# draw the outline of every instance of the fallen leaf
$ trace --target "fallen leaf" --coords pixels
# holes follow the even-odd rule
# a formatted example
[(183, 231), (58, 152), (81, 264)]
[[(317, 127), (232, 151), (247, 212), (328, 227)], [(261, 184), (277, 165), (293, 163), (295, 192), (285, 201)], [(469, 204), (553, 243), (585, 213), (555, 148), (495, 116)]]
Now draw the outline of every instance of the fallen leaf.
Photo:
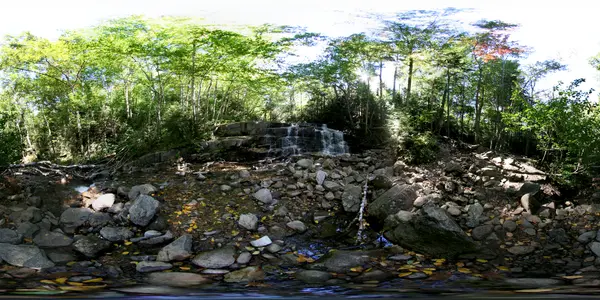
[(71, 291), (87, 291), (91, 290), (100, 289), (106, 287), (106, 285), (91, 285), (87, 286), (62, 286), (58, 287), (62, 290)]
[(403, 272), (405, 273), (401, 273), (397, 276), (401, 277), (404, 277), (408, 276), (412, 274), (412, 272)]
[(83, 283), (95, 283), (102, 282), (103, 280), (103, 278), (99, 277), (97, 278), (91, 279), (83, 281)]
[(349, 269), (353, 272), (357, 272), (359, 273), (363, 271), (363, 268), (361, 266), (357, 266), (359, 267), (354, 267)]
[(128, 246), (134, 243), (130, 241), (126, 241), (125, 240), (124, 245)]
[(75, 286), (83, 286), (84, 284), (80, 282), (67, 282), (68, 285)]
[(509, 268), (505, 266), (499, 266), (496, 268), (502, 271), (509, 271)]
[(458, 271), (462, 273), (468, 274), (472, 273), (471, 270), (467, 269), (468, 268), (464, 268), (460, 267), (462, 268), (458, 268)]
[(129, 253), (129, 251), (126, 251), (122, 252), (122, 255), (128, 255)]
[(62, 278), (58, 278), (54, 280), (54, 281), (59, 284), (63, 284), (69, 279), (65, 277), (60, 277)]
[(56, 282), (49, 280), (40, 280), (40, 283), (49, 284), (55, 285), (56, 283)]
[(570, 276), (562, 276), (563, 279), (570, 280), (579, 279), (585, 277), (581, 275), (572, 275)]
[(487, 263), (488, 261), (489, 260), (482, 259), (478, 259), (475, 261), (482, 263)]
[(182, 266), (178, 268), (181, 270), (188, 271), (192, 268), (189, 267), (186, 267)]

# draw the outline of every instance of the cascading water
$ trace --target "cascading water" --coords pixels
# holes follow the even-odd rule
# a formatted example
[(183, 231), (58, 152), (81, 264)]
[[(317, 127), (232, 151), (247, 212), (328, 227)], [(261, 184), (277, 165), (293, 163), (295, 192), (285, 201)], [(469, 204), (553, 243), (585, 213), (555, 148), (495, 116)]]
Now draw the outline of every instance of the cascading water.
[(298, 143), (300, 137), (299, 134), (300, 130), (298, 124), (292, 124), (287, 127), (287, 135), (282, 138), (282, 144), (281, 148), (282, 148), (283, 155), (287, 156), (300, 154), (302, 150)]
[(348, 153), (348, 148), (347, 144), (344, 140), (343, 132), (336, 130), (332, 130), (328, 128), (326, 124), (323, 124), (321, 128), (321, 140), (322, 148), (321, 152), (326, 155), (336, 156)]

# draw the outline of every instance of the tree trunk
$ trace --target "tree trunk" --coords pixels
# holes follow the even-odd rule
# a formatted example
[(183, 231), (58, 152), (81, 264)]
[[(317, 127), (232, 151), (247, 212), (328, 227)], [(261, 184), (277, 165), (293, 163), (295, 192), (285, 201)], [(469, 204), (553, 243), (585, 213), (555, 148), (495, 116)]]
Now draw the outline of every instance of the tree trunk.
[(475, 99), (475, 106), (476, 106), (474, 127), (475, 139), (475, 143), (479, 143), (481, 138), (480, 133), (480, 122), (481, 114), (483, 103), (483, 95), (484, 93), (482, 85), (483, 75), (483, 70), (481, 65), (479, 71), (479, 76), (476, 90)]
[(383, 86), (384, 88), (382, 76), (383, 62), (384, 61), (380, 60), (379, 67), (379, 97), (381, 101), (383, 98)]
[(411, 56), (409, 59), (409, 63), (408, 78), (407, 87), (406, 102), (410, 104), (411, 90), (412, 81), (413, 69), (414, 62)]
[[(394, 70), (393, 81), (392, 96), (392, 100), (395, 104), (396, 102), (396, 87), (397, 73), (398, 69), (397, 65), (395, 65)], [(401, 101), (399, 101), (398, 105), (401, 105)]]

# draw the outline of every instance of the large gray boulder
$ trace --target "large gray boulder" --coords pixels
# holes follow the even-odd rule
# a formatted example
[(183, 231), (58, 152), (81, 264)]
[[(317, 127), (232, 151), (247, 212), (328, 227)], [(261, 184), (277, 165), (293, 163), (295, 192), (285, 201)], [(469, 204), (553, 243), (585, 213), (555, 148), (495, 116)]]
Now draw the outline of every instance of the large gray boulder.
[(37, 269), (54, 267), (54, 263), (48, 259), (43, 251), (36, 246), (30, 245), (15, 245), (3, 243), (0, 243), (0, 260), (3, 260), (12, 265), (20, 267), (35, 268)]
[(235, 262), (235, 252), (234, 248), (230, 247), (223, 247), (225, 248), (216, 249), (211, 251), (203, 252), (197, 255), (192, 261), (192, 263), (203, 268), (218, 269), (227, 267), (231, 265)]
[(253, 196), (256, 200), (262, 203), (266, 204), (270, 204), (273, 202), (273, 198), (270, 190), (265, 188), (263, 188), (254, 193)]
[(186, 259), (192, 256), (192, 236), (188, 234), (184, 234), (176, 240), (172, 242), (168, 245), (162, 248), (159, 252), (157, 256), (157, 261), (169, 262), (170, 261), (181, 261)]
[(22, 234), (14, 230), (6, 228), (0, 228), (0, 243), (16, 244), (20, 244), (22, 242), (23, 238)]
[(159, 207), (159, 202), (152, 197), (147, 195), (139, 195), (135, 200), (129, 210), (130, 218), (131, 222), (135, 224), (140, 226), (144, 226), (148, 225), (153, 218), (157, 212)]
[(103, 240), (97, 237), (90, 235), (91, 236), (86, 236), (78, 240), (72, 244), (73, 249), (78, 252), (89, 258), (93, 258), (103, 251), (107, 249), (111, 246), (111, 241)]
[(86, 223), (93, 211), (87, 208), (68, 208), (61, 214), (60, 219), (60, 223), (64, 232), (68, 233), (73, 233), (80, 226)]
[(420, 187), (406, 184), (396, 185), (388, 190), (369, 205), (368, 211), (369, 215), (382, 222), (390, 215), (396, 214), (401, 210), (409, 210), (412, 208), (413, 204), (417, 197), (417, 191)]
[(92, 202), (92, 208), (96, 211), (101, 211), (101, 210), (110, 208), (114, 203), (116, 198), (114, 194), (110, 193), (106, 194), (104, 194), (100, 196)]
[(475, 243), (448, 214), (445, 210), (431, 205), (425, 205), (419, 213), (412, 213), (405, 211), (390, 216), (386, 219), (385, 226), (387, 230), (383, 235), (392, 242), (421, 253), (438, 257), (455, 257), (461, 254), (470, 253), (477, 251), (477, 246)]
[(344, 190), (342, 196), (342, 201), (343, 207), (346, 212), (358, 212), (360, 208), (361, 201), (362, 191), (361, 187), (353, 184), (349, 184), (344, 187)]
[(62, 233), (58, 232), (41, 231), (33, 238), (33, 242), (38, 246), (44, 248), (52, 248), (65, 247), (71, 245), (73, 241), (71, 238)]
[(103, 227), (100, 231), (100, 235), (104, 238), (108, 240), (113, 242), (122, 241), (132, 238), (134, 234), (131, 230), (125, 227), (114, 227), (106, 226), (108, 227)]
[(138, 185), (134, 186), (129, 190), (128, 194), (128, 198), (131, 200), (135, 200), (137, 199), (139, 195), (149, 195), (158, 191), (158, 189), (151, 184), (145, 184), (141, 185)]

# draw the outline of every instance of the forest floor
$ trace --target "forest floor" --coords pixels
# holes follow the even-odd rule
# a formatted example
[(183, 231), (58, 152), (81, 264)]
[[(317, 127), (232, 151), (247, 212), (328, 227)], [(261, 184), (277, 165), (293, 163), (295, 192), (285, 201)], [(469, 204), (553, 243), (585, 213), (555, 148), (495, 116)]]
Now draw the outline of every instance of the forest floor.
[[(181, 162), (158, 163), (148, 167), (130, 169), (93, 182), (75, 181), (66, 182), (38, 175), (14, 175), (17, 180), (10, 190), (6, 185), (0, 201), (0, 240), (5, 250), (0, 249), (0, 291), (13, 294), (40, 295), (85, 292), (131, 294), (168, 294), (216, 292), (268, 293), (280, 295), (392, 295), (396, 293), (488, 293), (504, 295), (508, 293), (600, 293), (600, 234), (596, 242), (596, 233), (600, 226), (600, 207), (573, 199), (568, 203), (558, 199), (552, 186), (546, 183), (533, 183), (539, 187), (538, 204), (524, 202), (508, 187), (515, 175), (506, 172), (484, 175), (502, 170), (501, 166), (518, 165), (513, 158), (492, 153), (467, 152), (447, 147), (438, 161), (424, 166), (407, 166), (380, 150), (335, 158), (308, 155), (272, 161), (189, 163)], [(482, 251), (453, 258), (438, 257), (419, 253), (390, 243), (379, 232), (368, 227), (363, 244), (356, 244), (356, 226), (350, 226), (357, 213), (344, 211), (345, 186), (352, 184), (363, 187), (366, 176), (373, 174), (388, 174), (379, 187), (368, 186), (369, 203), (398, 183), (419, 186), (421, 196), (436, 195), (436, 205), (446, 210), (461, 228), (481, 246)], [(154, 188), (146, 192), (160, 204), (160, 209), (147, 225), (132, 224), (134, 218), (125, 214), (138, 195), (130, 194), (137, 186), (149, 184)], [(85, 220), (71, 233), (65, 228), (73, 224), (65, 210), (79, 214), (101, 196), (110, 193), (121, 207), (85, 211)], [(17, 258), (7, 246), (41, 248), (43, 257)], [(128, 229), (132, 234), (106, 242), (105, 227)], [(315, 177), (319, 169), (327, 173), (327, 181), (317, 185)], [(270, 191), (270, 198), (260, 200), (256, 193), (264, 188)], [(89, 251), (83, 243), (91, 239), (98, 251)], [(535, 172), (529, 173), (535, 181), (543, 181)], [(452, 167), (463, 170), (453, 176)], [(420, 206), (415, 199), (414, 211), (419, 211)], [(41, 236), (50, 234), (53, 240), (48, 241)], [(539, 206), (533, 215), (531, 205)], [(444, 242), (432, 240), (431, 244)]]

